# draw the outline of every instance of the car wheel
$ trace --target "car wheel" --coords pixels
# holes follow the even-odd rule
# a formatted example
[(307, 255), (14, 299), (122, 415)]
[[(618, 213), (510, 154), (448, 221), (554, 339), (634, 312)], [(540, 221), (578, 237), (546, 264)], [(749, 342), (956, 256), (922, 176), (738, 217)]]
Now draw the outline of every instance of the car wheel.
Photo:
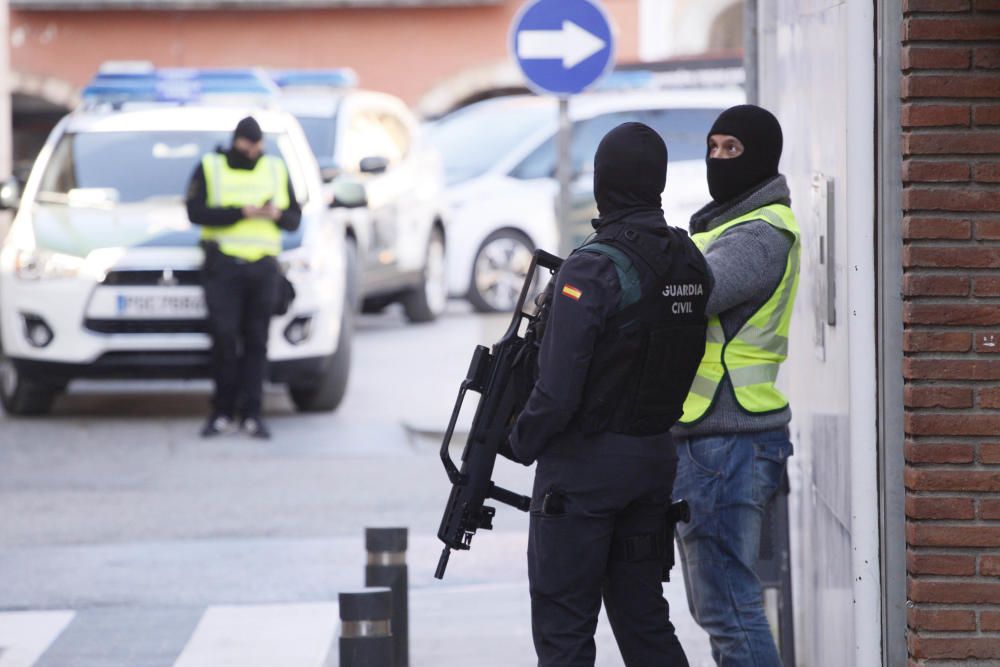
[(331, 412), (338, 408), (346, 393), (350, 371), (354, 313), (346, 307), (342, 316), (340, 336), (337, 350), (329, 359), (318, 382), (301, 385), (293, 384), (289, 386), (290, 396), (297, 409), (302, 412)]
[(405, 314), (409, 321), (416, 323), (433, 321), (444, 312), (447, 305), (448, 291), (445, 258), (445, 247), (443, 235), (436, 227), (432, 232), (428, 243), (422, 284), (405, 295), (402, 300)]
[(515, 307), (532, 259), (533, 245), (525, 235), (513, 230), (498, 230), (489, 235), (481, 245), (475, 257), (468, 298), (476, 311), (483, 312), (507, 312)]
[(18, 370), (14, 363), (6, 357), (0, 357), (0, 401), (8, 414), (22, 416), (43, 415), (49, 413), (55, 398), (58, 392), (57, 388), (33, 381), (23, 376)]

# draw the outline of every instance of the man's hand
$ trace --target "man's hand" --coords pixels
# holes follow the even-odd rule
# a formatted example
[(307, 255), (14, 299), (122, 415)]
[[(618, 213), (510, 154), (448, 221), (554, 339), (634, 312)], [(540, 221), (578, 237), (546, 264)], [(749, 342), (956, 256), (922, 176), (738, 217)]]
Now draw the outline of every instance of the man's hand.
[(267, 219), (277, 222), (280, 218), (283, 212), (270, 201), (262, 207), (250, 206), (243, 206), (242, 211), (244, 218), (260, 218)]

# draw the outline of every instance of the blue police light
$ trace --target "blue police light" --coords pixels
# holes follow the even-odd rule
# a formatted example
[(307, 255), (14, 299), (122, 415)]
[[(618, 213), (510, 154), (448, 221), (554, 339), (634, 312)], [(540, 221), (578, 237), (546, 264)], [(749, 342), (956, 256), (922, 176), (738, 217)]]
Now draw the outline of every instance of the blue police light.
[(126, 71), (102, 68), (82, 93), (83, 101), (91, 103), (161, 102), (187, 103), (198, 101), (208, 96), (258, 96), (269, 97), (278, 93), (278, 88), (264, 71), (257, 69), (224, 69), (168, 68)]
[(275, 70), (271, 72), (271, 76), (277, 85), (282, 88), (297, 87), (320, 87), (343, 88), (358, 86), (358, 76), (352, 68), (337, 68), (335, 69), (305, 69)]

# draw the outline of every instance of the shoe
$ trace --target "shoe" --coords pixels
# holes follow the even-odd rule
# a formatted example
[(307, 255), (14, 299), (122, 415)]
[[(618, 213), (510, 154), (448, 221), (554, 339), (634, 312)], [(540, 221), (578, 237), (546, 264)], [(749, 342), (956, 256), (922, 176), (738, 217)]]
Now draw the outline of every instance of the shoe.
[(243, 432), (251, 437), (268, 440), (271, 439), (271, 434), (268, 428), (261, 418), (257, 417), (248, 417), (243, 419), (241, 426)]
[(211, 415), (208, 419), (202, 429), (200, 435), (205, 438), (221, 435), (229, 432), (232, 427), (232, 419), (224, 415)]

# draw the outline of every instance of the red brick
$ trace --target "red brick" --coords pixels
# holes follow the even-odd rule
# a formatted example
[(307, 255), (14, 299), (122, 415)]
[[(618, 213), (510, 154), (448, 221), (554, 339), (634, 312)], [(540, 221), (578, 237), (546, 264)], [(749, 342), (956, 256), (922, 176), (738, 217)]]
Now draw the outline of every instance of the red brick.
[(903, 183), (924, 182), (966, 182), (970, 180), (971, 169), (969, 162), (913, 160), (906, 160), (903, 164)]
[(975, 124), (981, 126), (996, 125), (1000, 125), (1000, 105), (987, 105), (983, 104), (975, 107), (973, 114)]
[(985, 333), (979, 332), (974, 335), (974, 348), (977, 353), (994, 354), (1000, 353), (1000, 334), (988, 332)]
[(986, 443), (979, 446), (979, 459), (980, 463), (989, 465), (1000, 464), (1000, 443)]
[(906, 331), (904, 335), (904, 351), (909, 352), (968, 352), (972, 346), (972, 339), (971, 334), (958, 332), (922, 332)]
[(981, 297), (996, 297), (1000, 296), (1000, 276), (976, 276), (973, 280), (973, 295)]
[(966, 525), (930, 523), (909, 523), (906, 528), (908, 544), (915, 546), (950, 547), (1000, 547), (1000, 526)]
[(909, 246), (904, 248), (903, 254), (904, 266), (910, 268), (918, 267), (935, 268), (1000, 268), (1000, 248), (973, 246), (952, 247), (930, 246)]
[(902, 69), (906, 70), (917, 69), (969, 69), (972, 59), (971, 51), (965, 48), (913, 46), (905, 46), (902, 52)]
[(927, 188), (912, 186), (904, 189), (903, 196), (903, 208), (910, 210), (923, 210), (969, 212), (1000, 212), (1000, 188), (987, 190), (983, 189), (977, 190), (958, 188)]
[(903, 9), (904, 13), (919, 12), (958, 12), (967, 10), (970, 6), (970, 0), (904, 0)]
[(974, 180), (983, 183), (1000, 183), (1000, 163), (992, 162), (988, 163), (980, 164), (975, 165), (974, 172)]
[(1000, 240), (1000, 220), (994, 219), (977, 221), (974, 227), (974, 234), (976, 239), (981, 240)]
[(907, 461), (912, 464), (958, 464), (974, 462), (975, 450), (972, 445), (964, 444), (920, 444), (909, 442), (905, 445), (905, 456)]
[(984, 498), (979, 501), (979, 518), (985, 520), (1000, 520), (1000, 499), (990, 498)]
[(912, 575), (966, 576), (972, 576), (976, 574), (976, 556), (945, 555), (921, 553), (907, 551), (907, 572)]
[(1000, 325), (1000, 306), (992, 305), (982, 305), (971, 303), (930, 303), (909, 302), (904, 304), (904, 314), (905, 322), (912, 324), (923, 324), (957, 326), (971, 325), (978, 326)]
[(919, 132), (910, 131), (905, 132), (903, 138), (903, 155), (972, 154), (987, 154), (1000, 153), (1000, 137), (997, 133), (979, 132), (972, 130), (965, 131)]
[[(957, 470), (917, 468), (909, 467), (904, 471), (904, 479), (906, 488), (915, 491), (991, 492), (1000, 491), (1000, 471), (974, 470)], [(1000, 526), (995, 529), (1000, 532)]]
[(969, 41), (982, 41), (993, 40), (1000, 32), (1000, 18), (977, 16), (973, 16), (958, 18), (949, 17), (945, 18), (915, 17), (905, 18), (903, 28), (903, 41), (932, 40)]
[(979, 559), (979, 573), (983, 576), (1000, 576), (1000, 556), (981, 555)]
[(906, 215), (903, 221), (904, 238), (913, 240), (922, 239), (937, 239), (960, 240), (970, 239), (972, 232), (972, 221), (955, 218), (912, 216)]
[(969, 276), (932, 274), (911, 274), (904, 276), (903, 294), (907, 296), (968, 296), (970, 292), (970, 280)]
[(981, 604), (1000, 603), (1000, 583), (977, 583), (964, 581), (946, 582), (911, 579), (908, 585), (908, 597), (915, 602), (927, 602), (945, 604)]
[(974, 60), (976, 67), (981, 68), (988, 69), (1000, 68), (1000, 48), (977, 48), (975, 51)]
[(989, 409), (995, 409), (1000, 408), (1000, 388), (993, 387), (979, 389), (977, 392), (977, 398), (979, 407)]
[(979, 381), (1000, 380), (1000, 360), (934, 359), (904, 358), (903, 365), (904, 377), (908, 379), (927, 380), (974, 380)]
[(902, 127), (936, 127), (959, 126), (970, 126), (971, 110), (967, 105), (941, 104), (931, 104), (923, 103), (919, 104), (907, 103), (902, 106)]
[(912, 656), (916, 658), (962, 660), (1000, 658), (1000, 641), (993, 637), (928, 637), (920, 635), (910, 635), (910, 648)]
[(961, 74), (935, 75), (927, 74), (911, 74), (903, 78), (902, 85), (902, 95), (903, 99), (926, 98), (996, 98), (996, 90), (1000, 85), (1000, 74), (992, 73), (984, 73), (970, 74)]
[(910, 609), (907, 613), (909, 627), (919, 630), (947, 632), (976, 631), (976, 613), (971, 610)]
[(981, 611), (979, 617), (980, 629), (984, 632), (996, 632), (1000, 631), (1000, 612), (994, 611)]
[(969, 387), (923, 386), (908, 385), (904, 390), (904, 401), (906, 406), (912, 408), (935, 408), (935, 407), (956, 409), (961, 408), (971, 408), (973, 404), (973, 390)]
[[(973, 498), (952, 498), (933, 496), (919, 496), (907, 495), (905, 505), (907, 518), (917, 520), (962, 520), (975, 518), (975, 507)], [(969, 449), (971, 454), (971, 445)]]
[[(907, 414), (904, 420), (906, 424), (906, 432), (915, 435), (953, 436), (990, 436), (1000, 433), (1000, 414), (978, 414), (926, 413), (921, 412), (916, 414)], [(1000, 472), (997, 473), (998, 490), (1000, 490)]]

